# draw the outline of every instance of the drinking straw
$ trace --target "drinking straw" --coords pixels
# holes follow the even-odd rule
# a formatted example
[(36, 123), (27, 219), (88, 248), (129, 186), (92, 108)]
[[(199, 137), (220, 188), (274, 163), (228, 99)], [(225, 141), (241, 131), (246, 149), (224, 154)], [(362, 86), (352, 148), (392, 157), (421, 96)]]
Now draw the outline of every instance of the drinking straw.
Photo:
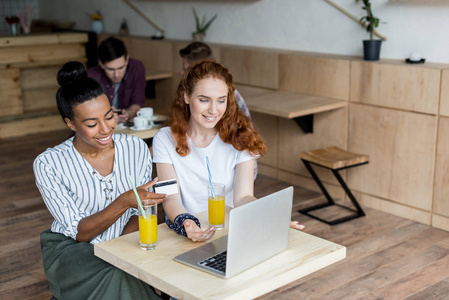
[(212, 176), (210, 170), (210, 166), (208, 156), (206, 156), (206, 160), (208, 172), (209, 181), (211, 188), (211, 190), (212, 198), (215, 199), (214, 194), (214, 190), (212, 182)]
[(130, 175), (129, 176), (129, 180), (131, 184), (135, 195), (138, 203), (139, 209), (140, 209), (142, 214), (145, 219), (146, 219), (146, 215), (142, 205), (141, 201), (139, 197), (135, 186)]

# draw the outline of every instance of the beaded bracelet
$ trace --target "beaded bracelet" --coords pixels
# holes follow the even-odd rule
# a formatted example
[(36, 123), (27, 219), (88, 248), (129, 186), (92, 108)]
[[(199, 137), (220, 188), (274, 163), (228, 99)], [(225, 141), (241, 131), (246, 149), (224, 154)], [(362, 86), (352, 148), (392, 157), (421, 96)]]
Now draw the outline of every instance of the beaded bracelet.
[(173, 222), (165, 215), (165, 221), (169, 228), (174, 230), (177, 234), (182, 235), (187, 237), (187, 234), (184, 227), (184, 221), (188, 219), (190, 219), (194, 221), (200, 228), (202, 226), (201, 225), (198, 219), (194, 216), (188, 213), (185, 213), (178, 215)]

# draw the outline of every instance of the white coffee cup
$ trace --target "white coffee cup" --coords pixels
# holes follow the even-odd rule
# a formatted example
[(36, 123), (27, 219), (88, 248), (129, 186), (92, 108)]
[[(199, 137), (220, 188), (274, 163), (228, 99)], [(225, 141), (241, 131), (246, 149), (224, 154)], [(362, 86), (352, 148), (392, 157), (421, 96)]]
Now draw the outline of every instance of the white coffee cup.
[(134, 119), (134, 127), (137, 129), (142, 129), (146, 127), (147, 127), (148, 123), (148, 119), (144, 117), (140, 116), (136, 116)]
[(151, 120), (153, 117), (153, 108), (149, 107), (143, 107), (137, 112), (137, 116), (141, 116), (147, 118), (145, 119)]

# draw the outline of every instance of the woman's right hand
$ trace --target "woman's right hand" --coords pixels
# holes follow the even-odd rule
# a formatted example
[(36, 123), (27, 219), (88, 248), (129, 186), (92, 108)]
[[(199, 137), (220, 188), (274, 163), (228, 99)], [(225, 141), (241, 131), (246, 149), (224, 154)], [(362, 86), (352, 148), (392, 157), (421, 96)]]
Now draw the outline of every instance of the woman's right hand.
[(214, 234), (216, 230), (216, 228), (211, 226), (212, 227), (210, 227), (204, 231), (193, 221), (189, 219), (187, 219), (184, 223), (184, 227), (187, 234), (187, 237), (193, 241), (194, 242), (203, 242), (211, 238)]
[[(165, 194), (153, 193), (148, 191), (148, 189), (154, 185), (158, 180), (157, 176), (156, 178), (155, 178), (151, 181), (143, 185), (136, 188), (137, 191), (139, 196), (140, 200), (155, 200), (158, 204), (160, 203), (165, 199), (167, 195)], [(130, 190), (123, 194), (125, 196), (126, 202), (128, 206), (134, 208), (138, 208), (137, 200), (136, 198), (133, 190)]]

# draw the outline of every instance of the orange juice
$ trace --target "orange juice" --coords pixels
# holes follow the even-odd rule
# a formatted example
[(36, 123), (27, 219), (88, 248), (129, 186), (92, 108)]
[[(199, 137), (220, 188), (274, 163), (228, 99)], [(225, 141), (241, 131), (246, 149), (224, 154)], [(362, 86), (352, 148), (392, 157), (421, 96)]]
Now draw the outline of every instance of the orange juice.
[(145, 244), (149, 245), (154, 244), (157, 242), (157, 216), (152, 214), (147, 214), (146, 219), (142, 216), (143, 215), (139, 216), (139, 226), (140, 240), (141, 244)]
[(225, 218), (225, 198), (224, 196), (220, 196), (216, 195), (215, 199), (210, 196), (209, 195), (208, 202), (208, 208), (209, 224), (212, 225), (220, 225), (224, 224)]

